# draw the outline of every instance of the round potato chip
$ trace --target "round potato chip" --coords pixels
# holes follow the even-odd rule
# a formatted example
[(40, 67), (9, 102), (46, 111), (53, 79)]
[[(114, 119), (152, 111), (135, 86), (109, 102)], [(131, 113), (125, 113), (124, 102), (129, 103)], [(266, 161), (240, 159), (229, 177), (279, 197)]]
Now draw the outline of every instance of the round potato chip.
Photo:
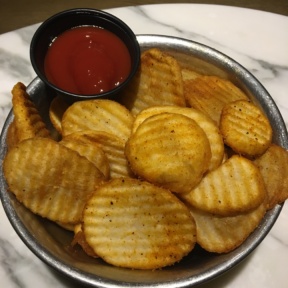
[(244, 100), (238, 100), (225, 105), (222, 111), (220, 122), (220, 130), (223, 136), (224, 142), (227, 146), (231, 147), (235, 152), (250, 157), (255, 157), (263, 154), (269, 147), (272, 141), (272, 128), (267, 117), (264, 114), (256, 105), (251, 102)]
[(181, 193), (188, 192), (201, 181), (203, 175), (208, 169), (211, 157), (211, 151), (209, 142), (205, 133), (195, 121), (183, 115), (171, 113), (162, 113), (151, 116), (141, 123), (136, 131), (131, 136), (126, 144), (125, 153), (132, 170), (136, 174), (150, 182), (166, 188), (174, 192)]
[(91, 141), (88, 144), (86, 140), (85, 142), (82, 137), (69, 137), (69, 136), (74, 134), (70, 134), (62, 139), (59, 143), (60, 144), (77, 152), (82, 156), (86, 157), (89, 161), (93, 163), (103, 174), (106, 180), (107, 178), (107, 181), (110, 177), (110, 167), (108, 159), (101, 146), (99, 143)]
[(122, 105), (117, 102), (111, 100), (103, 99), (93, 99), (95, 100), (80, 101), (73, 103), (65, 112), (62, 119), (62, 134), (63, 136), (80, 131), (91, 130), (108, 132), (113, 134), (125, 141), (130, 136), (131, 130), (132, 125), (134, 121), (134, 118), (130, 112)]
[(260, 206), (249, 212), (236, 215), (235, 216), (225, 217), (208, 213), (194, 208), (190, 210), (196, 222), (197, 232), (197, 242), (201, 247), (207, 251), (217, 253), (227, 253), (240, 246), (257, 227), (265, 215), (267, 205), (263, 202)]
[(223, 108), (226, 104), (240, 99), (249, 100), (246, 94), (230, 81), (216, 76), (201, 75), (184, 81), (184, 93), (187, 103), (192, 107), (204, 113), (214, 120), (218, 126), (220, 122), (221, 113)]
[(97, 131), (87, 130), (85, 131), (81, 131), (70, 134), (65, 137), (66, 140), (75, 141), (79, 141), (86, 145), (99, 145), (104, 152), (108, 160), (110, 169), (110, 178), (127, 177), (135, 177), (131, 170), (129, 166), (126, 158), (124, 152), (125, 146), (125, 142), (114, 134), (109, 133), (102, 131)]
[(268, 195), (269, 201), (269, 209), (272, 209), (277, 204), (284, 202), (288, 197), (288, 152), (283, 148), (275, 144), (272, 144), (265, 152), (265, 153), (253, 161), (259, 169), (263, 178)]
[(188, 193), (180, 195), (181, 199), (194, 207), (212, 214), (227, 216), (231, 216), (250, 211), (259, 206), (267, 196), (264, 181), (258, 168), (249, 160), (243, 157), (236, 155), (234, 155), (215, 170), (206, 174), (198, 186), (193, 189)]
[(107, 262), (116, 266), (137, 269), (155, 269), (171, 265), (179, 261), (193, 249), (196, 241), (196, 228), (194, 220), (188, 208), (174, 195), (169, 191), (146, 182), (135, 179), (127, 178), (114, 179), (99, 187), (88, 201), (83, 212), (83, 231), (87, 242), (97, 255)]
[[(35, 137), (43, 137), (52, 138), (52, 136), (41, 116), (37, 108), (26, 91), (26, 87), (23, 83), (19, 82), (15, 84), (12, 90), (12, 99), (14, 119), (10, 133), (16, 133), (16, 135), (12, 142), (10, 138), (10, 148), (12, 143), (16, 144), (16, 141), (20, 142), (23, 140)], [(11, 139), (11, 134), (9, 136)]]
[(18, 145), (9, 150), (5, 157), (3, 164), (3, 169), (9, 191), (13, 193), (20, 202), (33, 212), (50, 220), (64, 224), (72, 224), (80, 222), (83, 208), (87, 200), (96, 187), (104, 182), (104, 175), (96, 168), (96, 166), (73, 150), (69, 149), (53, 140), (46, 138), (37, 137), (21, 141)]
[(210, 117), (203, 113), (193, 108), (188, 107), (168, 106), (155, 106), (142, 110), (136, 117), (132, 129), (132, 133), (134, 133), (142, 122), (150, 116), (166, 112), (171, 113), (175, 113), (183, 115), (188, 117), (194, 120), (203, 130), (205, 132), (210, 144), (211, 152), (211, 159), (209, 165), (208, 170), (211, 171), (218, 167), (222, 163), (224, 155), (224, 146), (223, 139), (218, 127), (215, 123)]
[(122, 94), (120, 102), (131, 111), (132, 115), (137, 115), (142, 110), (149, 107), (159, 105), (167, 105), (186, 106), (183, 89), (183, 84), (181, 71), (181, 67), (175, 58), (157, 48), (153, 48), (143, 52), (141, 56), (141, 64), (139, 69), (132, 81), (129, 84)]

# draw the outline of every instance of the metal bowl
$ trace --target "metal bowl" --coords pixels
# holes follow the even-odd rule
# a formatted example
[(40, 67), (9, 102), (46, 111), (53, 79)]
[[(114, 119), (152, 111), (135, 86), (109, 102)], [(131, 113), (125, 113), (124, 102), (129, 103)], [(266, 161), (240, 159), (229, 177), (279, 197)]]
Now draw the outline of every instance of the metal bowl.
[[(129, 287), (133, 286), (142, 287), (190, 287), (210, 280), (222, 274), (235, 266), (245, 258), (258, 246), (268, 233), (277, 219), (283, 205), (277, 205), (273, 210), (268, 211), (258, 228), (254, 231), (242, 245), (230, 253), (218, 255), (206, 252), (199, 247), (195, 248), (190, 255), (174, 266), (154, 271), (146, 271), (125, 269), (111, 266), (99, 259), (90, 258), (80, 251), (76, 253), (69, 248), (72, 237), (72, 233), (66, 231), (49, 221), (34, 215), (18, 202), (12, 194), (8, 192), (3, 174), (1, 169), (0, 181), (2, 202), (8, 218), (21, 239), (38, 257), (53, 268), (76, 281), (96, 287)], [(273, 128), (274, 134), (273, 141), (287, 149), (288, 145), (287, 130), (281, 115), (272, 98), (264, 88), (247, 70), (230, 58), (211, 48), (201, 44), (183, 39), (153, 35), (139, 35), (137, 38), (142, 51), (149, 48), (157, 47), (166, 51), (175, 56), (182, 66), (189, 67), (203, 73), (220, 76), (229, 79), (242, 89), (256, 102), (260, 105), (268, 117)], [(51, 90), (37, 77), (28, 87), (28, 92), (34, 100), (46, 122), (50, 126), (48, 114), (48, 109), (51, 98)], [(11, 111), (2, 130), (0, 154), (2, 161), (6, 152), (6, 139), (7, 129), (13, 118)]]

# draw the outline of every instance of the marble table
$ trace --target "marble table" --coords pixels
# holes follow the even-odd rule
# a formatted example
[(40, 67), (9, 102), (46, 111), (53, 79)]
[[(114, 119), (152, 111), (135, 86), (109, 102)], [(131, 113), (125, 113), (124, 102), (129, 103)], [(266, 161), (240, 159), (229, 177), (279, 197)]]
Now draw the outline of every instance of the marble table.
[[(288, 121), (288, 18), (284, 16), (253, 10), (223, 6), (188, 4), (164, 4), (118, 8), (107, 10), (127, 23), (136, 34), (158, 34), (174, 36), (190, 39), (206, 44), (225, 53), (243, 65), (259, 79), (274, 99), (283, 115), (286, 125)], [(226, 287), (241, 288), (245, 287), (262, 288), (283, 288), (288, 286), (288, 276), (286, 262), (288, 258), (288, 206), (285, 205), (276, 223), (268, 235), (256, 250), (243, 262), (227, 273), (211, 282), (200, 286), (204, 288), (213, 287)], [(0, 207), (0, 286), (7, 288), (37, 287), (41, 288), (60, 287), (76, 287), (76, 284), (62, 277), (39, 260), (25, 245), (16, 234), (9, 222), (1, 205)], [(0, 124), (1, 128), (11, 106), (11, 89), (16, 82), (20, 81), (27, 85), (31, 82), (35, 75), (29, 60), (29, 44), (32, 36), (38, 25), (34, 25), (0, 35)]]

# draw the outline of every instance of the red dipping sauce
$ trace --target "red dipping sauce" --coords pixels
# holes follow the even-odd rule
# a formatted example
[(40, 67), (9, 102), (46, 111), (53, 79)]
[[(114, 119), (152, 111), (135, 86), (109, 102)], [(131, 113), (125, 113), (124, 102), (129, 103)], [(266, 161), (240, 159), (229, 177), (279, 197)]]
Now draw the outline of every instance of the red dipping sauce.
[(45, 57), (44, 68), (47, 79), (53, 84), (61, 89), (75, 94), (90, 95), (102, 93), (111, 90), (116, 87), (127, 78), (131, 70), (131, 60), (129, 52), (126, 46), (120, 38), (108, 30), (92, 26), (81, 26), (66, 31), (59, 35), (51, 44)]

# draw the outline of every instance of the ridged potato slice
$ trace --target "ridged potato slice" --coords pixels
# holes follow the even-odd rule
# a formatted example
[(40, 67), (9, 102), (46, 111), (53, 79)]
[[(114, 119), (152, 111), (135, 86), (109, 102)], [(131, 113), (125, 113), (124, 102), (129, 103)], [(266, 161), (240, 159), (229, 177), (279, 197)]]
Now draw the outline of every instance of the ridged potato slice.
[(108, 132), (114, 134), (118, 137), (126, 141), (129, 136), (131, 132), (131, 128), (134, 121), (134, 118), (128, 110), (122, 105), (117, 102), (110, 100), (100, 99), (102, 100), (93, 100), (81, 101), (73, 103), (65, 112), (62, 119), (62, 133), (63, 137), (75, 132), (88, 130), (103, 131)]
[(283, 148), (273, 143), (266, 151), (263, 155), (254, 160), (254, 162), (259, 169), (263, 177), (268, 196), (269, 209), (272, 209), (277, 204), (284, 202), (288, 197), (288, 152)]
[(107, 157), (100, 144), (95, 141), (85, 141), (84, 137), (68, 137), (73, 134), (68, 135), (68, 136), (63, 138), (59, 143), (60, 144), (79, 153), (80, 155), (85, 157), (91, 162), (103, 173), (104, 177), (108, 180), (110, 177), (110, 168), (109, 161)]
[(180, 66), (175, 58), (156, 48), (152, 48), (142, 53), (140, 68), (132, 81), (121, 95), (121, 102), (130, 110), (133, 115), (137, 115), (142, 110), (149, 107), (159, 105), (167, 105), (186, 106), (183, 90), (183, 84), (181, 70)]
[(212, 214), (226, 216), (231, 216), (250, 211), (256, 208), (263, 202), (266, 197), (266, 191), (264, 181), (258, 168), (249, 160), (243, 157), (236, 155), (234, 155), (215, 170), (205, 175), (200, 184), (193, 189), (188, 193), (180, 195), (181, 199), (193, 207)]
[(250, 212), (238, 214), (234, 216), (230, 216), (225, 217), (209, 213), (193, 208), (190, 210), (196, 222), (197, 232), (197, 242), (201, 247), (207, 251), (217, 253), (227, 253), (239, 247), (258, 226), (265, 215), (267, 204), (264, 202)]
[(98, 188), (86, 204), (83, 214), (83, 231), (87, 242), (97, 255), (107, 262), (115, 266), (136, 269), (156, 269), (171, 265), (179, 261), (193, 249), (196, 241), (196, 228), (194, 220), (188, 208), (175, 196), (170, 191), (136, 179), (126, 178), (119, 178), (110, 181)]
[(188, 107), (168, 106), (155, 106), (142, 110), (136, 117), (132, 129), (132, 133), (134, 133), (142, 122), (150, 116), (166, 112), (180, 114), (188, 117), (192, 119), (202, 128), (206, 135), (208, 139), (210, 144), (211, 154), (211, 159), (209, 165), (208, 170), (211, 171), (218, 167), (222, 163), (224, 155), (224, 145), (221, 133), (220, 133), (219, 129), (215, 123), (210, 117), (196, 109)]
[(65, 141), (79, 141), (86, 145), (99, 145), (104, 152), (108, 160), (109, 165), (110, 169), (110, 174), (109, 178), (128, 177), (135, 177), (131, 170), (129, 166), (124, 152), (125, 148), (125, 141), (113, 134), (107, 132), (101, 131), (97, 131), (87, 130), (85, 131), (81, 131), (70, 134), (65, 137)]
[(228, 104), (224, 107), (221, 115), (220, 126), (220, 130), (223, 136), (224, 142), (227, 146), (231, 147), (235, 152), (250, 157), (256, 157), (264, 153), (270, 145), (272, 141), (272, 128), (267, 117), (264, 114), (256, 105), (249, 101), (239, 100)]
[(192, 107), (201, 111), (209, 116), (219, 125), (222, 110), (225, 104), (238, 100), (242, 99), (249, 100), (245, 93), (236, 86), (230, 81), (221, 78), (216, 76), (210, 76), (204, 75), (191, 80), (184, 81), (184, 92), (185, 98), (188, 104)]
[(76, 152), (61, 145), (55, 141), (47, 138), (36, 137), (24, 140), (10, 150), (6, 155), (3, 164), (4, 175), (9, 189), (16, 197), (23, 204), (34, 213), (51, 220), (57, 222), (64, 224), (74, 224), (80, 222), (82, 215), (82, 211), (87, 200), (96, 187), (104, 182), (104, 175), (89, 161)]
[(177, 193), (184, 193), (188, 192), (198, 184), (207, 170), (211, 159), (211, 151), (209, 141), (203, 129), (192, 119), (184, 115), (172, 113), (160, 113), (152, 116), (143, 121), (129, 139), (126, 144), (125, 153), (132, 170), (135, 174), (152, 183), (166, 188)]

